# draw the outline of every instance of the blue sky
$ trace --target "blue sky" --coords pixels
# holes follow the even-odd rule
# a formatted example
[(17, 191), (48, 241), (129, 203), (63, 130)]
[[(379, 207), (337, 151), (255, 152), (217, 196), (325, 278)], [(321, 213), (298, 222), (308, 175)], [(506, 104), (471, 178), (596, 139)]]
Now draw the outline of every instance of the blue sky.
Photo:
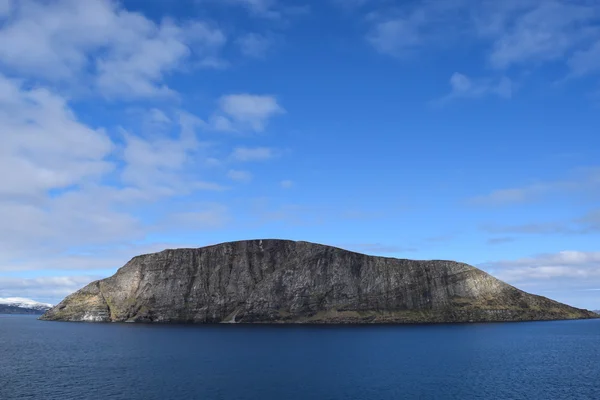
[(324, 243), (371, 254), (416, 259), (453, 259), (473, 264), (522, 289), (582, 307), (600, 309), (600, 39), (600, 5), (584, 0), (475, 1), (471, 0), (388, 1), (384, 0), (218, 0), (152, 1), (0, 0), (0, 275), (0, 297), (22, 296), (53, 303), (94, 279), (109, 276), (134, 255), (178, 247), (191, 247), (249, 238), (283, 238)]

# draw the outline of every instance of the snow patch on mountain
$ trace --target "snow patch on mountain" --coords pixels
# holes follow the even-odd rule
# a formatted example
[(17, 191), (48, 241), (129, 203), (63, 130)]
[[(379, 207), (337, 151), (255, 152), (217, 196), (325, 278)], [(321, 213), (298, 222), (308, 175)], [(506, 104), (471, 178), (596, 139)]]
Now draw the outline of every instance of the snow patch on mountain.
[(53, 307), (53, 305), (48, 303), (43, 303), (35, 301), (31, 299), (16, 297), (11, 297), (9, 298), (0, 298), (0, 304), (24, 308), (44, 311), (49, 309)]

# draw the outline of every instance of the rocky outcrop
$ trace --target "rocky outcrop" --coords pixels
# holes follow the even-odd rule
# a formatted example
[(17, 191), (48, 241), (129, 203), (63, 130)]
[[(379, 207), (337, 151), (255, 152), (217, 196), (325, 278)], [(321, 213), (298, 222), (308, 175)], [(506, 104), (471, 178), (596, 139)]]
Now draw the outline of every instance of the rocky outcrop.
[(227, 243), (196, 249), (178, 249), (134, 257), (112, 277), (91, 283), (68, 297), (40, 318), (46, 320), (120, 322), (267, 323), (409, 323), (543, 320), (593, 318), (598, 316), (589, 311), (575, 308), (542, 297), (528, 294), (505, 283), (474, 267), (454, 261), (417, 261), (370, 256), (318, 244), (280, 240), (253, 240)]

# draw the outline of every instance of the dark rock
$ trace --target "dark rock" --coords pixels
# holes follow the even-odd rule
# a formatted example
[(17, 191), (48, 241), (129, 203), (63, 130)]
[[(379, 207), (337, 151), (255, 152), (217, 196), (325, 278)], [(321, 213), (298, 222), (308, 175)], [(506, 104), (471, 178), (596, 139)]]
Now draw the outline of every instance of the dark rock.
[(271, 323), (410, 323), (543, 320), (593, 318), (598, 316), (589, 311), (571, 307), (546, 298), (529, 294), (513, 287), (472, 266), (454, 261), (417, 261), (369, 256), (319, 244), (279, 240), (252, 240), (227, 243), (196, 249), (167, 250), (157, 253), (134, 257), (112, 277), (91, 283), (67, 298), (43, 315), (43, 320), (120, 322)]

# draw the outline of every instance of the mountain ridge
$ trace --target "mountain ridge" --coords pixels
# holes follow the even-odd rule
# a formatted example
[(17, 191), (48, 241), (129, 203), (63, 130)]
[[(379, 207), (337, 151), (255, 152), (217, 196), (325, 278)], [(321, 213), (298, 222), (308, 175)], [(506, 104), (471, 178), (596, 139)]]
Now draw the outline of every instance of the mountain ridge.
[(13, 297), (9, 298), (0, 298), (0, 314), (42, 314), (44, 313), (53, 307), (51, 304), (38, 302), (30, 299), (17, 297)]
[(54, 306), (52, 304), (39, 302), (31, 299), (19, 297), (10, 297), (8, 298), (0, 298), (0, 305), (15, 307), (40, 311), (46, 311)]
[(511, 286), (468, 264), (444, 260), (410, 260), (373, 256), (310, 242), (273, 239), (256, 239), (217, 244), (195, 249), (170, 249), (134, 257), (111, 277), (93, 282), (69, 296), (40, 318), (46, 320), (115, 322), (272, 323), (400, 323), (514, 321), (593, 318), (598, 316), (590, 311), (574, 308), (543, 297), (529, 294)]

